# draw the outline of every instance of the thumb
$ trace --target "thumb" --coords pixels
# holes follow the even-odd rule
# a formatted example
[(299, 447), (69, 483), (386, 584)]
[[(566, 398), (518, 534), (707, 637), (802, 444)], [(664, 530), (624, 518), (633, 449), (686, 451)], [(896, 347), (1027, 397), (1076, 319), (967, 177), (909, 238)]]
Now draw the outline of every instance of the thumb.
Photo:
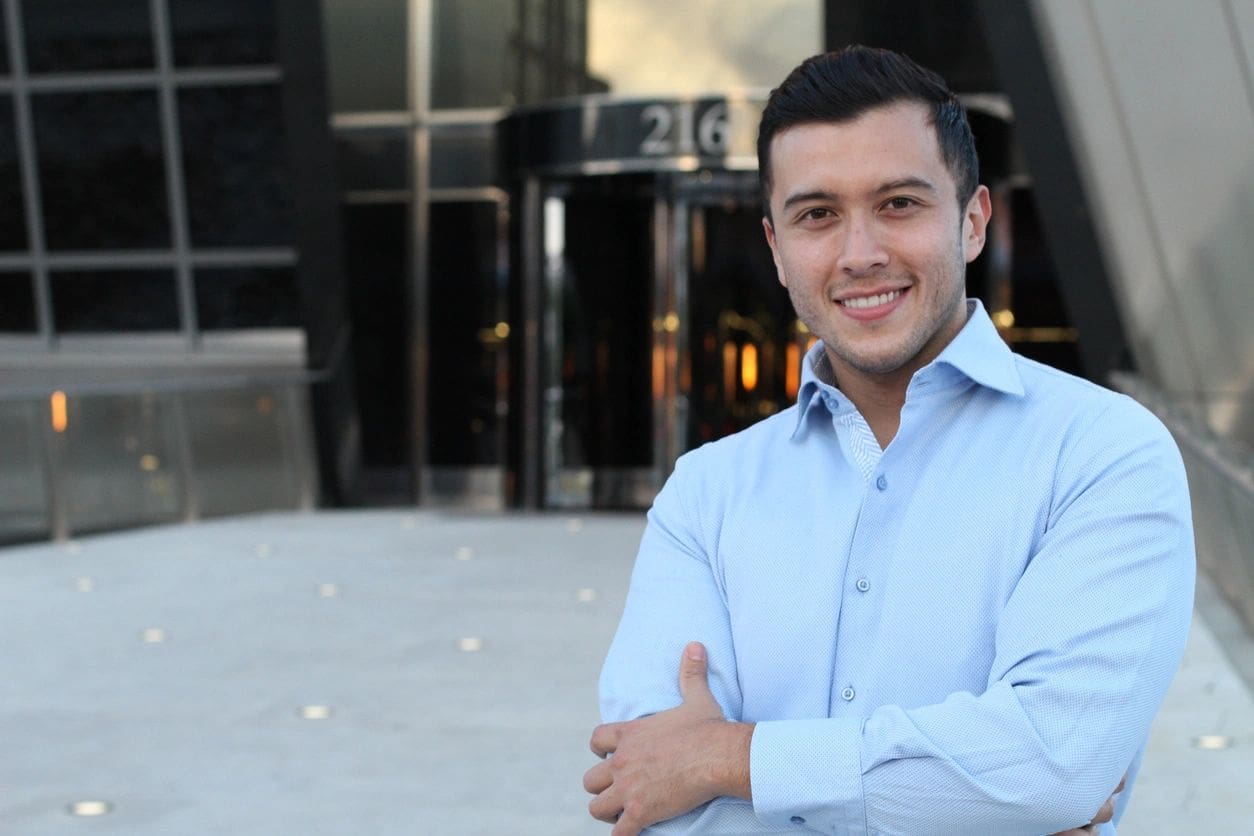
[(709, 688), (708, 681), (707, 656), (705, 647), (699, 642), (689, 642), (684, 650), (679, 667), (679, 687), (684, 704), (706, 702), (721, 712)]

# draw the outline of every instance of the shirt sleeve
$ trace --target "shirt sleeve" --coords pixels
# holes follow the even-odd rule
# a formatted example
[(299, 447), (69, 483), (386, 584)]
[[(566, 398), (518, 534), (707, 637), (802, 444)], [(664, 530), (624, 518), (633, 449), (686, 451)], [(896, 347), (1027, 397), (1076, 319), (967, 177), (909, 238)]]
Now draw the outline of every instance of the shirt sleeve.
[(942, 703), (913, 708), (882, 706), (865, 718), (766, 721), (757, 723), (751, 745), (751, 778), (755, 810), (761, 821), (837, 834), (1050, 833), (1088, 822), (1133, 762), (1180, 661), (1191, 615), (1195, 561), (1187, 483), (1178, 451), (1162, 424), (1133, 402), (1123, 398), (1069, 444), (1058, 466), (1047, 528), (996, 624), (996, 657), (983, 694), (951, 693)]

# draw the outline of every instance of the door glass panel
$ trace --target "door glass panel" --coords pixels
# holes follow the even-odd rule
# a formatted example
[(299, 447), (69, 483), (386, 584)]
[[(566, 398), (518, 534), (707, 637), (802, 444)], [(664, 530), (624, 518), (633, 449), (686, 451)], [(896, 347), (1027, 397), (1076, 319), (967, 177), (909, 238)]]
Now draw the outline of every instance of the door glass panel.
[(790, 405), (796, 396), (802, 354), (810, 338), (796, 318), (786, 291), (779, 283), (761, 225), (761, 208), (754, 196), (717, 203), (695, 206), (690, 215), (690, 321), (689, 344), (690, 393), (689, 449), (737, 431)]
[(653, 465), (651, 371), (653, 268), (653, 193), (649, 178), (616, 177), (583, 179), (545, 202), (545, 226), (548, 293), (549, 380), (546, 425), (549, 469), (548, 503), (613, 505), (629, 502), (634, 471)]

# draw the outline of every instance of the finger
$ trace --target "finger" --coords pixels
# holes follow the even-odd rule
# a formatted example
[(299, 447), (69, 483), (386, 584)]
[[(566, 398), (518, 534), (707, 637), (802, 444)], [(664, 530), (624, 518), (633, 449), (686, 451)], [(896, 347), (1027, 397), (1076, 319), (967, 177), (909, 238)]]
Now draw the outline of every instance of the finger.
[(1112, 793), (1116, 795), (1122, 792), (1125, 788), (1127, 776), (1126, 773), (1121, 779), (1118, 785)]
[(643, 827), (625, 815), (620, 816), (611, 832), (611, 836), (637, 836)]
[(1104, 803), (1092, 820), (1090, 824), (1099, 825), (1112, 820), (1114, 813), (1114, 797), (1110, 796)]
[(598, 726), (593, 731), (590, 742), (590, 748), (594, 753), (603, 758), (617, 749), (622, 723), (611, 723)]
[(583, 786), (586, 792), (597, 795), (609, 788), (613, 782), (613, 774), (610, 764), (606, 762), (601, 762), (585, 772), (583, 780)]
[(614, 792), (610, 790), (595, 797), (588, 803), (588, 810), (592, 817), (603, 822), (613, 824), (618, 821), (622, 812), (622, 806)]
[(715, 702), (708, 686), (708, 674), (706, 649), (701, 643), (693, 641), (685, 647), (680, 663), (679, 674), (679, 687), (684, 703), (707, 701)]

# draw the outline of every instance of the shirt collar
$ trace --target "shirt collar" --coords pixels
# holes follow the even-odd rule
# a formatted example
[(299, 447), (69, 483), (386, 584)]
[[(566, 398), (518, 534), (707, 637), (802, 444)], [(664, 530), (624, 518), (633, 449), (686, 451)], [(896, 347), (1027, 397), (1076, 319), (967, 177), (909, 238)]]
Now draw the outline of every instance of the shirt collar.
[[(1013, 353), (998, 333), (979, 299), (967, 299), (968, 320), (961, 330), (933, 361), (915, 374), (915, 379), (939, 373), (942, 367), (953, 370), (963, 377), (988, 388), (1013, 396), (1023, 396), (1025, 392)], [(794, 433), (799, 431), (811, 407), (825, 397), (837, 396), (840, 405), (848, 402), (840, 393), (822, 341), (817, 341), (803, 358), (798, 398), (798, 418)]]

